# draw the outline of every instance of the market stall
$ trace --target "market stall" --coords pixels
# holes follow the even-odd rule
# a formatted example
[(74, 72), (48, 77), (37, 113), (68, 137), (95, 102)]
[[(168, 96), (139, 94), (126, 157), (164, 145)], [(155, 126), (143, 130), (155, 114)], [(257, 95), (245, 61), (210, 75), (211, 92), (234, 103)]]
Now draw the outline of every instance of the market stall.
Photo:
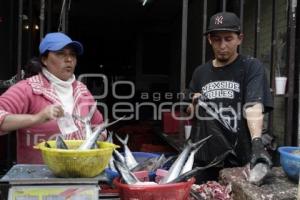
[[(231, 198), (237, 200), (245, 199), (249, 200), (282, 199), (280, 200), (293, 199), (297, 199), (298, 191), (298, 182), (294, 179), (289, 178), (281, 166), (277, 166), (272, 168), (270, 175), (265, 179), (263, 185), (259, 186), (249, 183), (246, 176), (245, 167), (226, 168), (220, 171), (219, 178), (219, 183), (226, 186), (230, 185), (231, 191)], [(175, 134), (170, 134), (159, 131), (156, 133), (170, 145), (180, 152), (184, 144), (185, 138), (184, 133), (179, 131)], [(214, 184), (210, 189), (215, 186)], [(296, 164), (298, 166), (298, 160)], [(211, 186), (210, 183), (207, 184)]]

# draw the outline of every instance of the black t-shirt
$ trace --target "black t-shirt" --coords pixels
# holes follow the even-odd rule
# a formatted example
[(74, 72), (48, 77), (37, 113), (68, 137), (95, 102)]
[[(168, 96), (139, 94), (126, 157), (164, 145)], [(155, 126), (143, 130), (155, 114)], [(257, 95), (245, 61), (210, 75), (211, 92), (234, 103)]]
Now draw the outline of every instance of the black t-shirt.
[[(251, 150), (250, 145), (251, 138), (243, 112), (244, 108), (249, 104), (258, 102), (263, 104), (266, 111), (272, 109), (273, 103), (264, 68), (261, 62), (256, 58), (239, 55), (233, 63), (222, 67), (213, 67), (212, 61), (209, 62), (196, 68), (193, 74), (186, 97), (190, 97), (189, 93), (202, 93), (207, 99), (207, 103), (217, 117), (222, 118), (221, 123), (209, 114), (200, 106), (196, 116), (196, 121), (192, 131), (191, 137), (193, 141), (197, 141), (206, 136), (211, 134), (215, 135), (204, 148), (199, 151), (196, 157), (198, 160), (208, 162), (228, 149), (234, 149), (237, 156), (236, 165), (243, 165), (248, 162)], [(226, 126), (222, 125), (222, 122), (225, 122)]]

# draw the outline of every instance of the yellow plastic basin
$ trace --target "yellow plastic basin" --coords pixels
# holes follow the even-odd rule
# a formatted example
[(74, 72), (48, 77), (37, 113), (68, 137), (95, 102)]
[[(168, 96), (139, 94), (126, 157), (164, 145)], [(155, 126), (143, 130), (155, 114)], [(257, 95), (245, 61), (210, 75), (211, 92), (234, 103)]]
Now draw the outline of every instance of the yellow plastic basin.
[(38, 144), (35, 148), (41, 150), (42, 155), (44, 162), (54, 174), (54, 175), (58, 177), (71, 178), (81, 177), (83, 178), (94, 177), (100, 174), (105, 168), (109, 162), (112, 155), (113, 150), (119, 146), (106, 142), (97, 142), (100, 148), (96, 149), (84, 150), (76, 150), (84, 140), (64, 140), (69, 149), (56, 149), (56, 141), (47, 141), (51, 148), (46, 147), (44, 142)]

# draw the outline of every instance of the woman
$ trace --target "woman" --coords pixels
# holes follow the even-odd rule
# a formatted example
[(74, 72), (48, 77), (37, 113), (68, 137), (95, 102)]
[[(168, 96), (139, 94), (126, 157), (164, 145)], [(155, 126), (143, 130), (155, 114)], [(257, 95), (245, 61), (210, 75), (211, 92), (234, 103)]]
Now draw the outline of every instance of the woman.
[[(74, 72), (77, 61), (77, 55), (83, 54), (83, 46), (78, 41), (72, 41), (67, 35), (58, 32), (47, 34), (41, 42), (39, 47), (40, 59), (30, 63), (37, 74), (19, 82), (8, 89), (5, 93), (0, 96), (0, 129), (2, 134), (9, 131), (18, 130), (17, 135), (17, 163), (41, 163), (41, 154), (31, 147), (43, 139), (47, 140), (55, 139), (56, 135), (61, 133), (57, 122), (65, 116), (70, 116), (75, 115), (84, 117), (88, 114), (92, 106), (96, 103), (93, 97), (84, 84), (75, 80)], [(63, 135), (65, 139), (85, 139), (84, 125), (79, 121), (75, 120), (75, 124), (76, 131)], [(95, 125), (103, 122), (103, 118), (100, 112), (96, 110), (91, 119), (91, 124)], [(106, 135), (103, 133), (100, 138), (105, 139)], [(72, 116), (66, 119), (73, 122)]]

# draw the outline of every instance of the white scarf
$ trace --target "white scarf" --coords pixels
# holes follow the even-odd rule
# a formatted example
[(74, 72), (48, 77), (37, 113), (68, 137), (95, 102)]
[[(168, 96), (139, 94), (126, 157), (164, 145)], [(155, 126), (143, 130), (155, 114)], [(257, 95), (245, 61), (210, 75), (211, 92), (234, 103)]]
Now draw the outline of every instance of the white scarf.
[(70, 113), (68, 114), (72, 114), (74, 106), (73, 89), (72, 84), (75, 80), (75, 76), (74, 75), (69, 79), (66, 81), (64, 81), (58, 78), (47, 70), (44, 66), (42, 69), (42, 72), (49, 81), (54, 88), (62, 104), (64, 111)]

